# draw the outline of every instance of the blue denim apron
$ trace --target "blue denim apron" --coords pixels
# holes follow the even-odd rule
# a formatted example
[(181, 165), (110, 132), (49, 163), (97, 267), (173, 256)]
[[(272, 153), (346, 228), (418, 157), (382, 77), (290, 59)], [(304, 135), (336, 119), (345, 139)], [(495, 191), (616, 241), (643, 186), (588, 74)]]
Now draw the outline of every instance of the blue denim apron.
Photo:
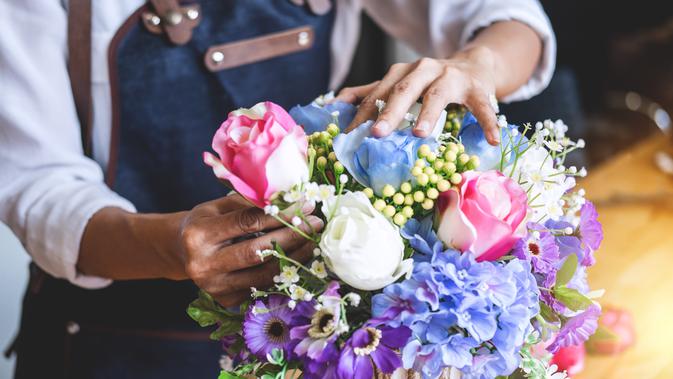
[[(109, 54), (114, 115), (108, 184), (119, 194), (133, 202), (139, 212), (170, 212), (188, 210), (196, 205), (225, 195), (226, 191), (202, 160), (202, 152), (209, 149), (213, 134), (231, 110), (269, 99), (285, 107), (305, 103), (327, 90), (330, 73), (330, 41), (335, 9), (323, 15), (287, 0), (201, 0), (200, 23), (194, 28), (190, 41), (183, 45), (175, 45), (164, 36), (150, 33), (141, 21), (142, 9), (135, 13), (114, 37)], [(149, 379), (196, 378), (213, 379), (217, 377), (222, 349), (218, 342), (208, 341), (207, 336), (186, 314), (187, 305), (197, 296), (197, 288), (189, 281), (178, 282), (165, 280), (119, 281), (102, 290), (86, 290), (47, 276), (37, 292), (29, 290), (24, 302), (21, 332), (15, 349), (17, 353), (17, 378), (138, 378)], [(309, 26), (315, 34), (310, 48), (272, 58), (213, 72), (205, 67), (204, 56), (210, 47), (294, 29)]]

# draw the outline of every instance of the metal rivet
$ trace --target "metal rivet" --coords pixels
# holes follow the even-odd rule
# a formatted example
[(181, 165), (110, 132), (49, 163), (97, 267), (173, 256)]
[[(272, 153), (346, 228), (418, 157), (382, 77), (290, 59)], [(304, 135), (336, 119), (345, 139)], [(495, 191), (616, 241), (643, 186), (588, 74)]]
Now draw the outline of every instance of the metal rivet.
[(149, 21), (152, 25), (157, 26), (160, 24), (161, 20), (157, 15), (152, 15), (149, 17)]
[(182, 22), (183, 17), (181, 13), (179, 12), (172, 11), (167, 14), (165, 18), (168, 24), (172, 26), (173, 26), (177, 25)]
[(76, 322), (70, 321), (66, 324), (66, 330), (68, 334), (73, 335), (77, 334), (80, 330), (80, 326)]
[(303, 31), (298, 34), (298, 41), (297, 39), (298, 44), (302, 46), (307, 45), (310, 41), (310, 37), (308, 32)]
[(191, 20), (194, 20), (198, 18), (199, 14), (198, 10), (194, 9), (189, 9), (186, 13), (187, 18)]
[(212, 53), (211, 58), (215, 63), (219, 63), (223, 61), (224, 59), (224, 55), (223, 53), (219, 51), (216, 51)]

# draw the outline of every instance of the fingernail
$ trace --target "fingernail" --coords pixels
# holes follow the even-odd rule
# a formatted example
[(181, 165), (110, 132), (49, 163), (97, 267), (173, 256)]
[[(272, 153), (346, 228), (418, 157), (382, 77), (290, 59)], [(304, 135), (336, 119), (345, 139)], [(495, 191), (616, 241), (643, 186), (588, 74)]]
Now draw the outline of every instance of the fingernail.
[(373, 128), (376, 132), (380, 134), (383, 133), (387, 133), (390, 129), (390, 125), (387, 121), (383, 120), (381, 120), (376, 123)]
[(315, 229), (320, 229), (324, 226), (324, 222), (319, 218), (315, 216), (308, 216), (307, 219), (308, 223)]
[(430, 130), (430, 125), (428, 121), (422, 121), (414, 127), (414, 130), (422, 132), (429, 132)]

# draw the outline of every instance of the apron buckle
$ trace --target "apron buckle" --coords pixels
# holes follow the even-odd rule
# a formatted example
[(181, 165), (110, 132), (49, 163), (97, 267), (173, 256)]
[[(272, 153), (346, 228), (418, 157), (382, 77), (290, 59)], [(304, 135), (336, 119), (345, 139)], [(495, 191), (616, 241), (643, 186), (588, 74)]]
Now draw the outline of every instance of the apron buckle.
[(199, 4), (192, 4), (184, 6), (180, 6), (177, 0), (151, 0), (154, 12), (149, 11), (143, 12), (142, 17), (143, 23), (147, 30), (154, 34), (166, 34), (167, 38), (175, 45), (183, 45), (190, 41), (193, 29), (198, 25), (201, 19), (201, 10)]

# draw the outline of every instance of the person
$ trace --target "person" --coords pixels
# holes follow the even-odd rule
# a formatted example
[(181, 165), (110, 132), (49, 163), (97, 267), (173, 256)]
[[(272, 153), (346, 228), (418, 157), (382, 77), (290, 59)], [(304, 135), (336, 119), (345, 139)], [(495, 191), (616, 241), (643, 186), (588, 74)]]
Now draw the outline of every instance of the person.
[[(184, 312), (200, 287), (225, 306), (235, 306), (249, 297), (249, 287), (268, 287), (278, 264), (260, 261), (255, 252), (277, 241), (294, 259), (308, 260), (314, 248), (238, 196), (229, 196), (200, 159), (216, 128), (230, 110), (269, 100), (287, 108), (339, 87), (348, 70), (357, 41), (360, 11), (364, 10), (391, 36), (406, 42), (427, 57), (410, 64), (394, 64), (381, 81), (341, 90), (337, 98), (361, 104), (354, 123), (376, 117), (375, 135), (388, 135), (412, 103), (422, 96), (424, 104), (414, 133), (424, 136), (447, 103), (465, 103), (480, 120), (491, 143), (499, 142), (495, 114), (490, 101), (491, 94), (504, 102), (529, 98), (543, 89), (552, 75), (555, 50), (554, 34), (541, 7), (534, 0), (425, 1), (313, 0), (179, 1), (1, 0), (0, 5), (0, 94), (0, 219), (11, 227), (32, 257), (31, 278), (24, 301), (21, 329), (12, 350), (17, 354), (15, 378), (215, 378), (222, 346), (212, 341)], [(389, 106), (377, 117), (375, 99), (387, 100)], [(321, 228), (319, 219), (311, 219), (312, 227)]]

